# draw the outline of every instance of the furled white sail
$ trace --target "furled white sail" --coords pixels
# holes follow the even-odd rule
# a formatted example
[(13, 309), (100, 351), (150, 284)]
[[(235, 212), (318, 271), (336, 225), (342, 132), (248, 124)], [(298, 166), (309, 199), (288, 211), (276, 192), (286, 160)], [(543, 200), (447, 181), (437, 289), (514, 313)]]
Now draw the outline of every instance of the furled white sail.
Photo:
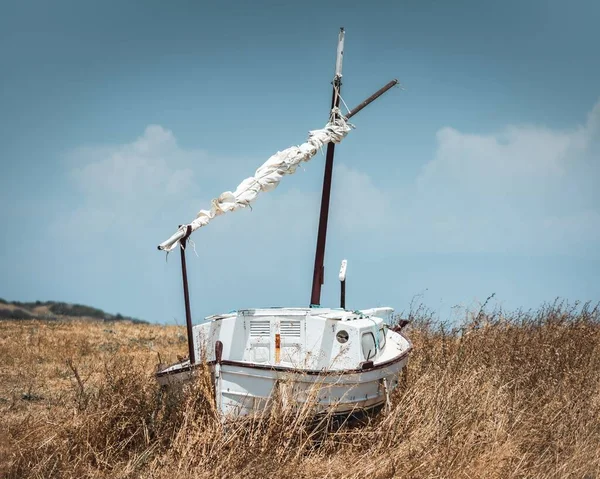
[(234, 192), (226, 191), (217, 198), (212, 200), (211, 210), (201, 210), (192, 222), (181, 226), (176, 233), (157, 247), (161, 250), (171, 251), (186, 234), (189, 228), (193, 231), (208, 224), (213, 218), (226, 212), (248, 207), (260, 192), (273, 190), (279, 183), (284, 175), (293, 174), (301, 162), (306, 162), (315, 156), (319, 149), (330, 142), (339, 143), (345, 137), (352, 127), (343, 117), (336, 108), (332, 112), (330, 120), (323, 129), (310, 131), (307, 142), (300, 145), (288, 148), (275, 154), (256, 170), (255, 175), (244, 180)]

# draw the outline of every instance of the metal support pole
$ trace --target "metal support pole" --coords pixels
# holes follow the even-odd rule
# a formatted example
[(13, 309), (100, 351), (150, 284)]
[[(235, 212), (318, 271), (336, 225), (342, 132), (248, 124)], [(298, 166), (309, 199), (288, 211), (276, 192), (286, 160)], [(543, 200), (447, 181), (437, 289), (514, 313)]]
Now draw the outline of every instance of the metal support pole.
[(218, 413), (222, 413), (222, 391), (221, 368), (223, 348), (223, 343), (220, 341), (216, 341), (215, 346), (215, 354), (214, 383), (215, 402)]
[[(330, 142), (327, 146), (324, 176), (317, 241), (310, 305), (320, 305), (321, 286), (324, 282), (324, 260), (326, 241), (328, 217), (329, 208), (335, 144)], [(344, 41), (345, 32), (341, 27), (338, 39), (338, 44), (336, 60), (336, 69), (333, 81), (333, 88), (331, 108), (339, 107), (340, 99)]]
[(399, 83), (399, 82), (396, 78), (388, 83), (383, 87), (350, 111), (346, 116), (347, 119), (349, 119), (363, 109), (390, 89)]
[(193, 337), (192, 321), (188, 285), (185, 251), (187, 240), (191, 232), (191, 226), (188, 226), (185, 236), (180, 241), (180, 250), (182, 270), (182, 275), (186, 320), (190, 365), (195, 364), (195, 353)]
[(345, 297), (346, 299), (346, 280), (347, 264), (347, 260), (344, 259), (341, 263), (341, 266), (339, 274), (340, 286), (341, 287), (340, 294), (340, 307), (345, 310), (346, 304)]

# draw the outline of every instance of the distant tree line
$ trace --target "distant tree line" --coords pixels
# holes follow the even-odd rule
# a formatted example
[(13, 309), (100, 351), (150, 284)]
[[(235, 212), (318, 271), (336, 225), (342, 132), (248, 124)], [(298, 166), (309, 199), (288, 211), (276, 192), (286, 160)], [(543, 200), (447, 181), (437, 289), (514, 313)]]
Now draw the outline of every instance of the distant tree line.
[[(58, 319), (59, 316), (76, 317), (86, 317), (104, 321), (130, 321), (134, 323), (148, 323), (146, 321), (123, 315), (119, 313), (113, 315), (100, 309), (84, 305), (50, 301), (42, 302), (43, 301), (28, 302), (10, 301), (0, 298), (0, 304), (14, 306), (14, 308), (4, 308), (0, 307), (0, 319)], [(49, 313), (43, 314), (38, 314), (34, 308), (47, 305)]]

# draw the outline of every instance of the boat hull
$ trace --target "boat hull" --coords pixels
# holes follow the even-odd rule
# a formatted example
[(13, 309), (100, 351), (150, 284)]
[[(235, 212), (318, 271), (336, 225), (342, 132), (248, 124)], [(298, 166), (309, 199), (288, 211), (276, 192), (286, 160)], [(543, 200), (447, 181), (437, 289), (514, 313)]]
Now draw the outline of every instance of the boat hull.
[[(216, 402), (221, 413), (226, 417), (245, 416), (260, 413), (271, 407), (273, 397), (278, 396), (283, 403), (295, 408), (310, 407), (314, 413), (341, 414), (348, 415), (367, 410), (376, 410), (385, 405), (392, 390), (397, 386), (399, 374), (408, 361), (408, 353), (386, 363), (359, 370), (325, 371), (309, 371), (290, 368), (260, 366), (241, 362), (224, 361), (220, 364), (208, 363), (213, 378)], [(195, 374), (195, 367), (190, 367), (189, 362), (181, 362), (157, 373), (157, 380), (162, 386), (191, 380)]]

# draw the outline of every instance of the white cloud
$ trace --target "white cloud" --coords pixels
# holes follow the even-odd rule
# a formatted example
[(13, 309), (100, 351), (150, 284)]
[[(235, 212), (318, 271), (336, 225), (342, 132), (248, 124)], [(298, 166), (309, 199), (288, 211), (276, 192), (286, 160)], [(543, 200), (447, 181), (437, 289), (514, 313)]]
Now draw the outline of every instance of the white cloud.
[(159, 222), (164, 212), (181, 206), (182, 202), (198, 197), (200, 191), (193, 165), (210, 161), (207, 154), (200, 150), (188, 150), (179, 146), (173, 133), (159, 125), (149, 125), (140, 137), (130, 143), (113, 146), (88, 146), (75, 149), (67, 154), (67, 163), (70, 167), (69, 178), (76, 191), (76, 202), (66, 206), (67, 211), (55, 219), (51, 229), (60, 241), (75, 235), (87, 241), (91, 240), (91, 235), (101, 235), (106, 243), (110, 238), (139, 236), (142, 229), (154, 226)]
[[(84, 164), (71, 170), (72, 179), (85, 195), (99, 195), (120, 200), (124, 198), (131, 199), (152, 192), (157, 195), (174, 194), (184, 191), (194, 183), (193, 172), (190, 168), (181, 167), (182, 160), (186, 159), (190, 154), (179, 147), (172, 132), (157, 125), (150, 125), (145, 129), (144, 134), (132, 143), (118, 146), (112, 149), (101, 148), (96, 152), (92, 147), (72, 152), (71, 157), (79, 157)], [(201, 155), (200, 151), (195, 153)]]
[(579, 127), (569, 132), (562, 132), (534, 126), (509, 126), (499, 133), (486, 135), (477, 135), (460, 132), (454, 128), (446, 127), (439, 130), (436, 136), (438, 146), (434, 159), (426, 164), (417, 181), (420, 190), (426, 190), (442, 182), (460, 186), (463, 190), (486, 195), (527, 190), (537, 185), (557, 182), (567, 174), (570, 167), (587, 148), (591, 137), (593, 122), (589, 121), (587, 127)]
[(386, 228), (402, 251), (470, 252), (509, 252), (527, 254), (550, 253), (587, 254), (598, 250), (600, 241), (600, 196), (597, 184), (600, 180), (600, 102), (589, 113), (586, 123), (564, 131), (530, 125), (520, 126), (510, 125), (497, 133), (482, 135), (466, 133), (451, 127), (441, 128), (436, 135), (437, 147), (433, 159), (426, 163), (411, 187), (401, 190), (378, 188), (376, 177), (384, 174), (382, 169), (369, 175), (338, 164), (336, 170), (334, 199), (338, 204), (336, 211), (344, 228), (355, 231)]
[[(412, 185), (399, 189), (379, 187), (377, 177), (387, 174), (383, 168), (367, 173), (351, 168), (339, 161), (335, 166), (330, 224), (343, 233), (352, 233), (358, 241), (379, 234), (375, 240), (380, 247), (392, 246), (405, 252), (508, 252), (525, 254), (552, 253), (584, 254), (595, 250), (600, 238), (600, 195), (596, 186), (600, 169), (598, 157), (600, 132), (600, 102), (590, 113), (585, 124), (563, 131), (537, 126), (508, 126), (495, 134), (475, 135), (450, 127), (441, 128), (436, 135), (437, 147), (433, 158), (425, 163)], [(71, 153), (77, 164), (71, 171), (71, 178), (82, 194), (82, 202), (69, 218), (61, 220), (60, 228), (67, 231), (84, 227), (99, 232), (126, 225), (147, 225), (160, 219), (173, 225), (192, 219), (194, 213), (210, 204), (210, 199), (220, 194), (213, 178), (225, 179), (225, 188), (233, 188), (246, 172), (260, 165), (260, 159), (226, 162), (236, 167), (216, 170), (221, 164), (201, 150), (187, 150), (179, 146), (172, 132), (160, 126), (148, 126), (142, 136), (131, 143), (112, 147), (78, 149)], [(294, 231), (294, 242), (315, 226), (318, 218), (317, 190), (309, 192), (291, 181), (289, 185), (257, 200), (254, 212), (240, 212), (232, 222), (221, 218), (221, 226), (214, 226), (221, 237), (231, 227), (244, 231), (245, 240), (265, 244), (285, 236), (284, 232)]]
[[(450, 244), (461, 244), (467, 249), (474, 249), (527, 252), (570, 252), (583, 241), (590, 244), (599, 239), (597, 195), (591, 179), (598, 174), (598, 158), (594, 158), (600, 123), (600, 103), (589, 114), (586, 124), (567, 131), (558, 131), (547, 128), (530, 126), (509, 126), (499, 133), (486, 135), (474, 135), (443, 127), (437, 134), (438, 147), (434, 159), (425, 165), (418, 179), (414, 205), (418, 215), (430, 218), (433, 225), (448, 225), (445, 233)], [(587, 187), (591, 190), (587, 193), (578, 191)], [(575, 241), (580, 234), (586, 237)]]
[(342, 163), (338, 163), (335, 167), (332, 191), (332, 207), (336, 216), (331, 220), (345, 231), (353, 231), (376, 228), (386, 224), (394, 212), (391, 208), (392, 199), (387, 192), (377, 187), (372, 178), (367, 174), (351, 168)]

